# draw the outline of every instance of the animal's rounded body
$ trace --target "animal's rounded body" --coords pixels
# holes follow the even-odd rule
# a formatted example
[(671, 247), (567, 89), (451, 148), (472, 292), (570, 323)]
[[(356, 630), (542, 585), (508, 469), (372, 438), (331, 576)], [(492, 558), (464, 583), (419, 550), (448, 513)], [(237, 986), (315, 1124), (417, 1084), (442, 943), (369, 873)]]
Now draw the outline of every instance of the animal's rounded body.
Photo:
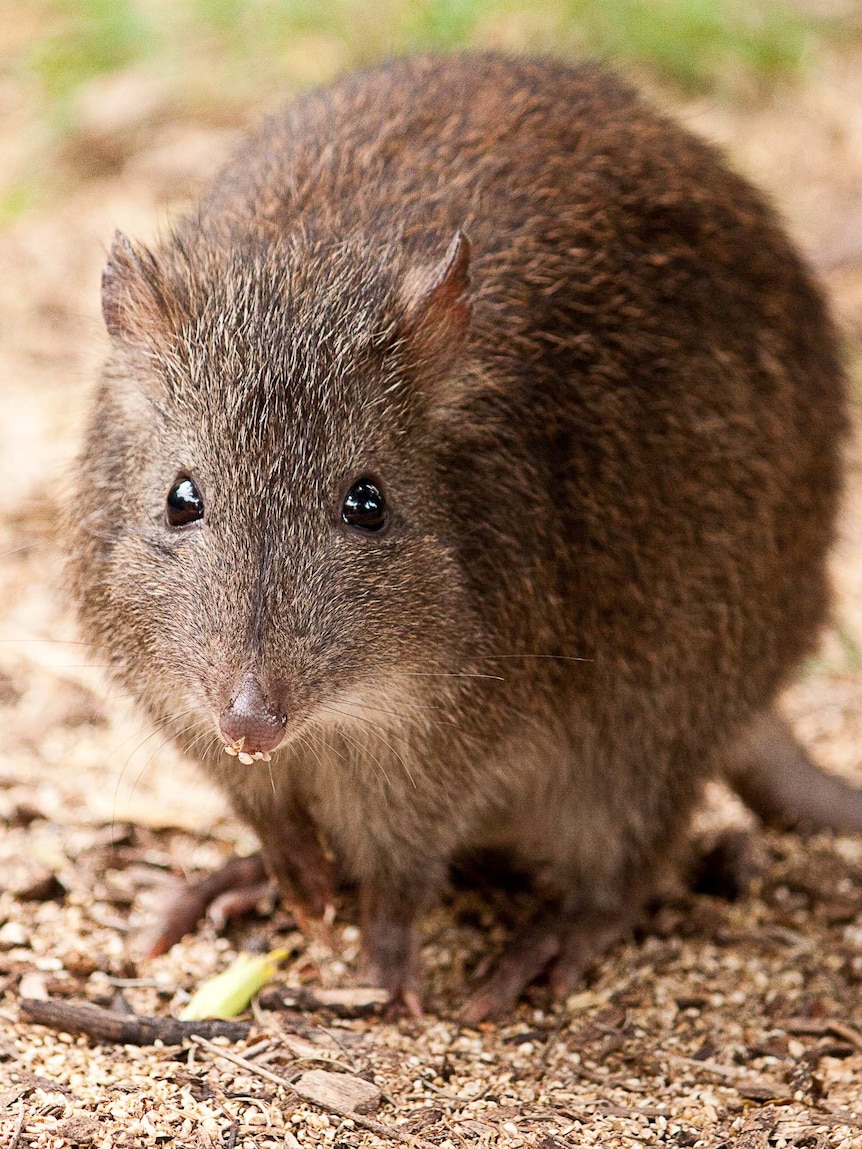
[[(414, 987), (413, 920), (455, 856), (488, 846), (508, 848), (533, 875), (549, 909), (532, 930), (557, 957), (561, 986), (642, 897), (683, 830), (702, 783), (762, 715), (815, 639), (829, 607), (825, 557), (834, 531), (846, 393), (831, 324), (817, 289), (764, 200), (710, 149), (599, 68), (471, 55), (400, 60), (303, 97), (249, 138), (200, 205), (153, 254), (116, 240), (104, 281), (105, 316), (115, 344), (80, 463), (72, 571), (85, 629), (155, 718), (172, 726), (259, 834), (271, 869), (317, 909), (330, 881), (317, 834), (362, 889), (369, 960), (396, 994)], [(538, 959), (515, 949), (521, 984)]]

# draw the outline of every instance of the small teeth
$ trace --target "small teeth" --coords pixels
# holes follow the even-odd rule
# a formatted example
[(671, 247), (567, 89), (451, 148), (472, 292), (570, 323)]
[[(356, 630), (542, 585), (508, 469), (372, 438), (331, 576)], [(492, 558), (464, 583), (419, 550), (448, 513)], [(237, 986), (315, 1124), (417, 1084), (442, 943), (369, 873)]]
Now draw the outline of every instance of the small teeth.
[(249, 753), (240, 749), (238, 745), (225, 744), (224, 751), (228, 754), (237, 758), (243, 765), (250, 765), (255, 761), (263, 761), (267, 762), (271, 761), (271, 753), (258, 751), (253, 753)]

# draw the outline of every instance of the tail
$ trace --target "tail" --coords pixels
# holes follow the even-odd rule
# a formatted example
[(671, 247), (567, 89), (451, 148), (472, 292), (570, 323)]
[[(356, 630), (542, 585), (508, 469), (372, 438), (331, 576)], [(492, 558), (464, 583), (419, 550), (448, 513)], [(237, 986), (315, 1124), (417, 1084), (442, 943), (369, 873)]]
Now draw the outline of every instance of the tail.
[(796, 740), (788, 724), (774, 713), (766, 712), (757, 717), (733, 747), (727, 759), (726, 779), (748, 806), (768, 824), (785, 826), (790, 825), (809, 830), (829, 829), (836, 831), (862, 832), (862, 790), (817, 766)]

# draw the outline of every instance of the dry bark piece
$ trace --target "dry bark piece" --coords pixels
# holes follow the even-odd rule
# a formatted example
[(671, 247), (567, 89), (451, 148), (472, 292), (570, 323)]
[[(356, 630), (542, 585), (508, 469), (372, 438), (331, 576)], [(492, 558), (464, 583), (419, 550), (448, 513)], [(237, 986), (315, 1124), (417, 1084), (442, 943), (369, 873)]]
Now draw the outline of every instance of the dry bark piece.
[(790, 1100), (792, 1092), (788, 1086), (775, 1083), (759, 1081), (753, 1082), (743, 1082), (733, 1083), (733, 1087), (740, 1096), (748, 1100), (760, 1102), (775, 1102)]
[(300, 1097), (335, 1113), (366, 1113), (374, 1111), (379, 1105), (382, 1095), (381, 1090), (372, 1083), (349, 1074), (335, 1073), (325, 1070), (312, 1070), (304, 1073), (296, 1080), (291, 1083), (292, 1087)]
[(389, 992), (379, 987), (358, 986), (328, 989), (309, 987), (298, 989), (279, 989), (273, 992), (264, 991), (258, 1001), (267, 1009), (294, 1009), (306, 1011), (328, 1010), (336, 1016), (345, 1019), (360, 1018), (378, 1014), (386, 1007), (389, 1001)]
[(388, 1004), (388, 993), (384, 988), (363, 986), (308, 990), (306, 993), (323, 1007), (340, 1008), (361, 1010), (376, 1006), (382, 1006)]
[(128, 1015), (87, 1003), (21, 998), (20, 1009), (32, 1022), (73, 1035), (83, 1034), (98, 1042), (146, 1046), (158, 1040), (167, 1045), (179, 1045), (194, 1035), (209, 1037), (223, 1036), (233, 1041), (247, 1038), (252, 1022), (212, 1020), (184, 1022), (173, 1019)]
[(777, 1115), (770, 1110), (756, 1114), (748, 1120), (734, 1143), (736, 1149), (768, 1149), (769, 1139), (777, 1123)]
[(57, 1127), (57, 1135), (72, 1145), (83, 1147), (92, 1145), (102, 1131), (99, 1120), (91, 1114), (83, 1112), (74, 1112)]

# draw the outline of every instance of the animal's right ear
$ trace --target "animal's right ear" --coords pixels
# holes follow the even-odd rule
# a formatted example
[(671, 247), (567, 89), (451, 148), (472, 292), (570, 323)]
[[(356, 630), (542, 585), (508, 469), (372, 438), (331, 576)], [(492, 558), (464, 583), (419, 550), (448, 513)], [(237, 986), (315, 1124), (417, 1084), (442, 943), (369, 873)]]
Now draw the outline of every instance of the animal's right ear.
[(469, 287), (470, 242), (460, 228), (453, 237), (443, 258), (433, 264), (416, 268), (406, 277), (402, 290), (403, 315), (400, 333), (425, 355), (451, 354), (461, 345), (468, 331), (471, 315)]
[(144, 247), (135, 247), (119, 229), (114, 235), (107, 263), (102, 271), (101, 290), (102, 315), (108, 332), (114, 339), (133, 343), (142, 341), (164, 322), (164, 298), (160, 289), (158, 267), (152, 254)]

